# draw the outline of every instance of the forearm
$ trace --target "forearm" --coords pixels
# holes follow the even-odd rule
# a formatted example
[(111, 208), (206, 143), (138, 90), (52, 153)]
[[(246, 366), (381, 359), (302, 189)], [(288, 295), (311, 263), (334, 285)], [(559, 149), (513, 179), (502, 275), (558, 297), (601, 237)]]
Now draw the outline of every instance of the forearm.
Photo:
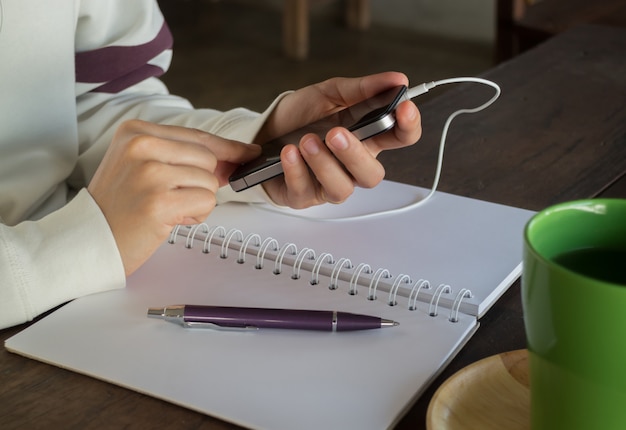
[[(73, 187), (79, 188), (88, 184), (112, 140), (116, 129), (126, 120), (139, 119), (160, 124), (173, 125), (199, 129), (222, 137), (243, 142), (252, 142), (264, 125), (267, 119), (285, 94), (278, 96), (263, 113), (257, 113), (243, 108), (239, 108), (224, 112), (208, 109), (195, 109), (184, 99), (167, 93), (159, 80), (151, 79), (116, 95), (96, 93), (86, 94), (79, 99), (77, 105), (79, 110), (78, 125), (81, 153), (78, 165), (70, 180)], [(227, 186), (221, 189), (218, 195), (219, 202), (235, 200), (240, 201), (267, 201), (268, 199), (261, 187), (241, 193), (235, 193)]]
[(98, 206), (84, 189), (66, 206), (38, 221), (27, 221), (12, 227), (0, 225), (0, 328), (23, 323), (52, 308), (65, 302), (84, 295), (124, 287), (125, 283), (124, 271), (115, 242), (107, 223)]
[[(194, 109), (187, 100), (170, 94), (158, 77), (168, 69), (172, 53), (171, 35), (155, 0), (138, 0), (131, 5), (122, 0), (116, 0), (109, 2), (81, 2), (76, 33), (76, 102), (80, 158), (69, 180), (72, 187), (78, 189), (87, 186), (112, 140), (115, 132), (124, 121), (134, 119), (161, 124), (181, 126), (200, 129), (224, 138), (246, 142), (253, 141), (263, 126), (275, 103), (263, 115), (241, 108), (224, 112), (208, 109)], [(227, 199), (246, 200), (265, 200), (264, 193), (240, 193), (235, 195), (227, 192)]]

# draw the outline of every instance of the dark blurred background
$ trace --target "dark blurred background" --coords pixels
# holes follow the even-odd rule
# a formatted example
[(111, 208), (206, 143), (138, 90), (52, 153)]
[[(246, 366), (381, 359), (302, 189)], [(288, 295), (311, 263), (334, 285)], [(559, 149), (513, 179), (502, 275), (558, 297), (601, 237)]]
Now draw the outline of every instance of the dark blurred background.
[[(308, 33), (309, 37), (307, 58), (296, 60), (287, 56), (283, 48), (283, 2), (240, 0), (158, 0), (174, 35), (174, 56), (171, 70), (162, 78), (173, 93), (186, 97), (197, 107), (209, 107), (223, 110), (239, 105), (258, 111), (266, 108), (276, 95), (285, 90), (294, 89), (335, 76), (358, 76), (381, 71), (393, 70), (404, 72), (413, 84), (457, 76), (473, 76), (486, 70), (494, 64), (492, 28), (477, 35), (446, 34), (444, 23), (440, 33), (377, 22), (378, 9), (387, 1), (371, 0), (371, 22), (367, 29), (359, 30), (348, 28), (344, 21), (345, 1), (309, 1)], [(481, 18), (490, 27), (493, 21), (492, 2), (479, 1), (487, 6)], [(396, 10), (395, 14), (406, 20), (405, 11)], [(408, 11), (419, 17), (419, 9)], [(461, 4), (467, 0), (446, 0)], [(421, 1), (433, 8), (433, 2)], [(470, 28), (468, 33), (481, 33)], [(451, 11), (456, 16), (460, 12)]]

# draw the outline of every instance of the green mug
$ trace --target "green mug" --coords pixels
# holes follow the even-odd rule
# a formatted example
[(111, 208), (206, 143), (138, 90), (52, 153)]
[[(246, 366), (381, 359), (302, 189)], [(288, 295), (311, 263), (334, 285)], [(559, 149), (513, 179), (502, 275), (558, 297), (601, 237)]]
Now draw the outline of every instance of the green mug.
[(626, 199), (594, 199), (564, 203), (546, 209), (536, 214), (527, 224), (524, 234), (524, 265), (522, 277), (522, 300), (529, 356), (531, 403), (531, 426), (532, 430), (577, 429), (626, 429)]

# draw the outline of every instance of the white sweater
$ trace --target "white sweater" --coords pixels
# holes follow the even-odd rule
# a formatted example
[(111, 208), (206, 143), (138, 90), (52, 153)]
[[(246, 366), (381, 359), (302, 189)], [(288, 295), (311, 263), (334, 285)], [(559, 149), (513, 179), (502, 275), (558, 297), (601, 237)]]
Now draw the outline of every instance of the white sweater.
[[(83, 295), (125, 286), (124, 269), (110, 229), (102, 213), (85, 188), (93, 175), (119, 122), (133, 118), (199, 128), (218, 135), (250, 142), (267, 116), (241, 109), (224, 112), (206, 109), (194, 110), (186, 100), (170, 95), (157, 77), (168, 67), (171, 56), (171, 38), (155, 0), (0, 0), (0, 328), (22, 323), (62, 303)], [(254, 191), (238, 198), (263, 199), (262, 191)], [(219, 200), (231, 199), (234, 193), (221, 189)]]

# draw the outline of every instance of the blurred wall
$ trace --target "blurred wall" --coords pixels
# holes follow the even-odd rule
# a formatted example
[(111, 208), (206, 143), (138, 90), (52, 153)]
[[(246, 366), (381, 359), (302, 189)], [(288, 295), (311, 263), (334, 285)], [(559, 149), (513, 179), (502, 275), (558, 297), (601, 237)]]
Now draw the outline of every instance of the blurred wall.
[[(495, 0), (370, 0), (371, 16), (373, 25), (382, 25), (416, 31), (417, 32), (487, 44), (493, 43), (495, 32)], [(329, 13), (340, 14), (345, 0), (309, 0), (311, 5), (311, 14), (317, 14)], [(280, 10), (285, 0), (262, 0), (267, 4)], [(255, 2), (260, 0), (222, 0), (224, 1)]]
[(388, 25), (446, 37), (457, 38), (479, 42), (492, 43), (494, 39), (495, 21), (495, 5), (494, 0), (370, 0), (372, 15), (372, 23)]

